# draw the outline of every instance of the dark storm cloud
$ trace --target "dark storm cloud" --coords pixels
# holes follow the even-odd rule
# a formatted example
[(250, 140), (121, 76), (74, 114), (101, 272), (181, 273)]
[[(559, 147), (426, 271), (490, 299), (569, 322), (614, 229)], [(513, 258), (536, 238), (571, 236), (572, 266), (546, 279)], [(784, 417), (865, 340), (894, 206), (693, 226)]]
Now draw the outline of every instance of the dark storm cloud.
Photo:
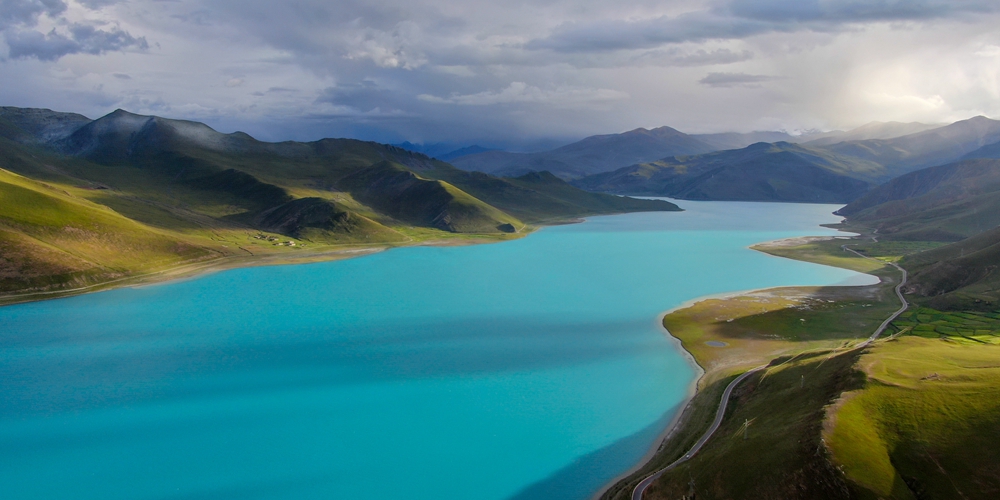
[(881, 22), (925, 21), (947, 18), (965, 18), (977, 14), (997, 12), (1000, 8), (1000, 3), (993, 0), (959, 1), (896, 1), (886, 0), (866, 1), (852, 0), (836, 2), (817, 0), (737, 0), (718, 4), (709, 9), (676, 15), (637, 20), (614, 20), (566, 24), (556, 29), (551, 35), (528, 42), (526, 48), (535, 50), (546, 49), (558, 52), (593, 52), (650, 48), (675, 43), (741, 39), (760, 34), (805, 31), (834, 32), (857, 24)]
[(69, 54), (83, 53), (95, 55), (132, 48), (143, 50), (148, 49), (149, 45), (144, 37), (137, 38), (118, 28), (102, 30), (87, 25), (73, 24), (68, 27), (68, 35), (59, 33), (53, 30), (46, 34), (33, 30), (22, 30), (11, 28), (4, 31), (4, 38), (9, 48), (9, 56), (14, 59), (33, 57), (43, 61), (53, 61)]
[(67, 8), (67, 4), (60, 0), (0, 0), (0, 30), (5, 29), (9, 26), (21, 25), (30, 27), (36, 25), (38, 19), (41, 15), (45, 14), (51, 17), (55, 17), (64, 12)]
[(464, 141), (499, 146), (528, 143), (527, 138), (570, 139), (592, 134), (666, 125), (694, 132), (739, 129), (840, 127), (870, 120), (937, 121), (1000, 110), (1000, 33), (995, 28), (1000, 1), (883, 0), (541, 0), (283, 0), (0, 0), (0, 74), (15, 75), (0, 86), (0, 104), (55, 107), (97, 116), (118, 107), (210, 122), (231, 130), (248, 130), (272, 139), (348, 136), (389, 142)]
[[(0, 30), (9, 49), (8, 56), (14, 59), (33, 58), (44, 61), (53, 61), (69, 54), (83, 53), (96, 55), (131, 48), (143, 50), (149, 48), (145, 37), (135, 37), (116, 26), (106, 30), (83, 23), (68, 22), (62, 15), (67, 11), (68, 5), (60, 0), (0, 0)], [(58, 24), (59, 28), (54, 28), (45, 33), (34, 29), (43, 15)], [(90, 0), (81, 3), (89, 8), (96, 8), (117, 2), (113, 0)]]

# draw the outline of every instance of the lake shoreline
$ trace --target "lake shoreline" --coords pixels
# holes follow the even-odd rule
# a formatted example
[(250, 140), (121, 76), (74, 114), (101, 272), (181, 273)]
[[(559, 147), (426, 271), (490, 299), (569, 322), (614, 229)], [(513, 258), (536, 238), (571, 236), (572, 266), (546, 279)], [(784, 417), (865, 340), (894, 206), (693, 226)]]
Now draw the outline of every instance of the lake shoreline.
[[(620, 474), (620, 471), (636, 467), (635, 461), (644, 456), (648, 458), (660, 451), (660, 456), (671, 453), (670, 449), (664, 450), (658, 449), (656, 445), (669, 437), (675, 443), (682, 440), (683, 436), (670, 437), (692, 428), (688, 425), (696, 423), (699, 416), (699, 408), (705, 406), (701, 401), (707, 395), (711, 396), (713, 388), (698, 387), (705, 384), (706, 373), (710, 377), (712, 372), (711, 365), (703, 362), (698, 354), (698, 347), (706, 348), (698, 344), (692, 348), (683, 334), (674, 335), (675, 330), (673, 325), (667, 321), (664, 327), (664, 319), (674, 310), (681, 309), (690, 304), (705, 300), (711, 297), (727, 297), (737, 295), (744, 292), (734, 291), (728, 291), (720, 293), (714, 293), (720, 290), (746, 290), (755, 285), (763, 285), (767, 287), (781, 286), (785, 284), (792, 284), (800, 282), (804, 279), (809, 283), (826, 283), (832, 285), (843, 282), (848, 276), (832, 278), (841, 275), (829, 268), (825, 271), (815, 266), (805, 266), (809, 269), (802, 269), (783, 264), (789, 260), (780, 261), (764, 258), (757, 252), (747, 252), (746, 249), (756, 241), (763, 241), (805, 234), (810, 230), (801, 224), (808, 224), (809, 217), (801, 217), (797, 220), (793, 218), (790, 225), (775, 221), (767, 224), (761, 228), (752, 228), (756, 231), (767, 231), (774, 235), (758, 234), (748, 238), (737, 233), (731, 236), (727, 233), (716, 233), (711, 231), (717, 227), (723, 231), (730, 230), (738, 224), (743, 224), (742, 219), (746, 212), (739, 206), (732, 206), (717, 204), (705, 204), (703, 210), (687, 217), (678, 218), (676, 223), (667, 221), (667, 217), (662, 218), (656, 214), (645, 216), (634, 216), (627, 224), (623, 225), (613, 218), (599, 217), (587, 220), (593, 223), (592, 227), (575, 229), (568, 227), (561, 229), (553, 229), (551, 237), (546, 230), (544, 235), (537, 235), (541, 239), (536, 243), (528, 244), (528, 240), (534, 240), (534, 238), (519, 238), (519, 244), (509, 246), (512, 250), (508, 251), (501, 248), (508, 245), (498, 245), (492, 248), (472, 249), (466, 249), (456, 248), (452, 250), (434, 249), (417, 250), (399, 253), (402, 259), (395, 259), (396, 253), (391, 256), (387, 255), (374, 255), (390, 247), (385, 245), (347, 248), (341, 248), (333, 252), (326, 251), (322, 248), (297, 249), (290, 251), (282, 249), (273, 257), (259, 255), (251, 260), (249, 255), (236, 259), (230, 258), (201, 263), (181, 270), (174, 269), (171, 275), (165, 276), (161, 274), (153, 277), (147, 277), (144, 282), (115, 283), (116, 288), (128, 286), (137, 289), (133, 292), (129, 290), (120, 290), (118, 294), (106, 294), (110, 297), (93, 297), (81, 302), (87, 304), (99, 304), (101, 308), (105, 308), (117, 310), (122, 308), (125, 313), (139, 311), (155, 297), (160, 297), (166, 294), (180, 294), (191, 298), (190, 292), (195, 290), (199, 292), (212, 288), (203, 285), (193, 284), (181, 284), (177, 287), (159, 287), (143, 291), (139, 290), (153, 284), (169, 280), (172, 284), (181, 281), (191, 281), (194, 276), (205, 276), (216, 271), (235, 268), (259, 267), (283, 264), (289, 264), (321, 261), (367, 255), (372, 257), (358, 261), (351, 261), (336, 265), (311, 266), (298, 270), (283, 271), (275, 269), (230, 273), (222, 273), (208, 278), (206, 283), (217, 288), (221, 282), (226, 282), (225, 289), (230, 290), (238, 296), (245, 298), (220, 301), (216, 311), (215, 307), (216, 301), (211, 303), (213, 313), (230, 311), (234, 319), (238, 318), (239, 322), (234, 324), (252, 324), (257, 327), (267, 324), (260, 319), (249, 319), (258, 317), (263, 318), (268, 316), (260, 309), (266, 304), (284, 304), (284, 297), (288, 297), (290, 301), (295, 297), (309, 297), (306, 307), (329, 303), (335, 309), (324, 308), (321, 315), (296, 314), (292, 320), (284, 322), (277, 326), (256, 329), (261, 331), (265, 338), (286, 339), (281, 333), (285, 330), (302, 332), (291, 338), (296, 342), (286, 342), (290, 345), (297, 344), (300, 335), (311, 336), (319, 330), (310, 327), (315, 322), (326, 323), (320, 320), (322, 316), (334, 314), (330, 311), (338, 311), (342, 312), (359, 310), (354, 305), (369, 304), (369, 302), (358, 302), (361, 298), (355, 294), (356, 289), (365, 294), (376, 293), (384, 295), (382, 288), (396, 290), (392, 293), (398, 293), (397, 277), (408, 277), (406, 281), (423, 284), (412, 290), (420, 290), (420, 293), (411, 293), (403, 295), (415, 297), (437, 297), (438, 294), (426, 294), (426, 283), (439, 281), (450, 285), (445, 290), (458, 289), (450, 284), (454, 282), (450, 279), (441, 278), (440, 273), (455, 269), (453, 257), (466, 256), (461, 262), (470, 263), (476, 265), (472, 269), (481, 269), (482, 274), (475, 274), (479, 279), (473, 280), (482, 283), (482, 279), (487, 279), (489, 283), (508, 283), (521, 286), (524, 282), (536, 284), (554, 282), (563, 284), (556, 288), (563, 289), (570, 293), (544, 295), (547, 297), (573, 297), (572, 304), (580, 304), (579, 299), (596, 300), (604, 295), (596, 292), (600, 289), (594, 286), (595, 282), (581, 278), (578, 271), (581, 266), (587, 269), (603, 269), (602, 264), (611, 263), (625, 262), (630, 264), (610, 267), (612, 269), (621, 269), (625, 272), (634, 274), (625, 274), (621, 272), (600, 274), (594, 275), (602, 279), (609, 279), (609, 282), (599, 282), (611, 290), (620, 290), (624, 287), (640, 283), (647, 283), (652, 287), (649, 291), (653, 293), (635, 291), (631, 294), (632, 298), (628, 301), (609, 305), (604, 302), (600, 302), (608, 311), (615, 311), (612, 320), (619, 321), (619, 316), (624, 311), (640, 312), (640, 315), (634, 315), (635, 334), (643, 333), (635, 339), (643, 338), (650, 343), (647, 347), (655, 347), (656, 352), (652, 352), (648, 349), (641, 349), (638, 359), (649, 358), (643, 363), (648, 363), (646, 370), (651, 374), (661, 375), (660, 370), (668, 370), (662, 374), (669, 375), (659, 383), (636, 386), (643, 390), (645, 395), (639, 399), (633, 399), (619, 389), (610, 391), (619, 395), (613, 397), (609, 395), (610, 399), (618, 398), (618, 404), (601, 404), (597, 406), (610, 410), (624, 404), (630, 407), (613, 410), (602, 423), (610, 429), (618, 430), (614, 427), (621, 418), (622, 410), (639, 415), (644, 419), (656, 415), (657, 423), (645, 429), (642, 440), (633, 441), (627, 454), (616, 458), (611, 458), (612, 462), (600, 466), (605, 472), (595, 480), (587, 481), (586, 486), (576, 480), (568, 481), (569, 476), (554, 475), (555, 482), (549, 481), (551, 485), (558, 484), (559, 480), (564, 482), (560, 489), (575, 483), (577, 487), (573, 488), (573, 498), (583, 499), (588, 498), (605, 482), (606, 478)], [(723, 250), (727, 256), (732, 255), (733, 262), (736, 266), (731, 273), (723, 268), (721, 272), (717, 273), (717, 278), (733, 286), (703, 286), (690, 282), (691, 288), (685, 286), (677, 287), (669, 287), (674, 291), (655, 291), (663, 288), (664, 278), (670, 279), (679, 276), (672, 269), (677, 265), (671, 266), (664, 263), (663, 255), (668, 255), (676, 251), (680, 259), (687, 259), (691, 261), (684, 268), (693, 269), (719, 261), (720, 257), (707, 252), (697, 243), (704, 240), (707, 244), (716, 245), (705, 247), (711, 249), (718, 248)], [(331, 278), (325, 281), (314, 275), (326, 271), (338, 271), (331, 276), (338, 276), (362, 279), (366, 283), (394, 283), (391, 287), (383, 286), (371, 289), (367, 288), (357, 289), (350, 286), (351, 281), (343, 281)], [(588, 356), (582, 359), (589, 359), (592, 351), (585, 349), (575, 352), (569, 346), (557, 347), (566, 339), (558, 339), (559, 332), (553, 332), (551, 340), (560, 340), (560, 342), (549, 342), (538, 346), (546, 349), (550, 347), (555, 352), (569, 352), (567, 360), (576, 360), (576, 356)], [(489, 240), (471, 241), (467, 238), (459, 237), (452, 241), (434, 241), (412, 242), (405, 247), (420, 246), (453, 246), (457, 244), (464, 246), (476, 243), (493, 242)], [(166, 315), (160, 314), (158, 309), (151, 309), (136, 317), (142, 319), (141, 324), (149, 318), (150, 324), (158, 324), (154, 318), (164, 317), (162, 321), (174, 322), (174, 318), (184, 317), (184, 315)], [(442, 313), (449, 314), (448, 309), (453, 311), (454, 307), (444, 308), (441, 304), (452, 304), (452, 302), (438, 298), (419, 301), (426, 306), (434, 306), (436, 312), (439, 308)], [(92, 319), (85, 321), (77, 321), (81, 324), (89, 325), (85, 330), (93, 330), (95, 340), (106, 334), (98, 327), (104, 319)], [(510, 310), (512, 314), (524, 315), (526, 310), (523, 306), (539, 302), (519, 298), (507, 301), (518, 307)], [(252, 302), (244, 302), (247, 297), (255, 297), (255, 294), (273, 298), (269, 301), (256, 303), (262, 306), (243, 310), (241, 304)], [(32, 307), (16, 313), (10, 317), (16, 317), (22, 314), (38, 316), (48, 309), (44, 307)], [(665, 312), (655, 305), (670, 296), (676, 296), (670, 302), (679, 305)], [(94, 307), (82, 312), (84, 316), (90, 316), (94, 318), (107, 318), (111, 315), (96, 312)], [(762, 205), (753, 207), (767, 215), (774, 213), (781, 215), (785, 215), (780, 211)], [(595, 341), (597, 345), (612, 341), (605, 338), (607, 334), (594, 331), (589, 333), (596, 340), (598, 335), (604, 340)], [(532, 250), (537, 246), (546, 250), (542, 252), (529, 252), (535, 257), (526, 260), (522, 254), (526, 250)], [(68, 304), (52, 304), (48, 306), (72, 311), (71, 301), (60, 301)], [(231, 340), (220, 331), (218, 343), (227, 347)], [(532, 270), (516, 273), (514, 279), (507, 279), (513, 267), (521, 268)], [(583, 243), (592, 241), (603, 242), (609, 242), (605, 247), (593, 247)], [(567, 280), (552, 279), (552, 276), (560, 276), (549, 274), (556, 271), (566, 273)], [(683, 364), (678, 364), (679, 359), (674, 359), (677, 354), (679, 358), (687, 358), (687, 363), (693, 368), (689, 372)], [(455, 304), (472, 303), (479, 299), (465, 300), (469, 293), (461, 294), (462, 300)], [(580, 387), (589, 399), (595, 392), (593, 387), (587, 388)], [(570, 447), (564, 447), (566, 456), (572, 458), (576, 452)], [(673, 232), (697, 228), (701, 232), (689, 234)], [(690, 422), (685, 421), (692, 406), (695, 408), (694, 417)], [(614, 364), (606, 363), (605, 369), (620, 371)], [(595, 318), (601, 318), (599, 321), (595, 319), (593, 324), (598, 325), (605, 321), (603, 316), (595, 315)], [(584, 427), (593, 425), (588, 419), (578, 423)], [(644, 376), (634, 377), (630, 378), (636, 381), (651, 380)], [(256, 273), (263, 273), (267, 278), (263, 279), (249, 278), (252, 276), (257, 277)], [(699, 229), (707, 222), (710, 229), (707, 233)], [(136, 343), (146, 342), (145, 337), (135, 336)], [(653, 403), (669, 394), (662, 405)], [(188, 298), (186, 302), (178, 302), (179, 307), (189, 307), (185, 304), (192, 301)], [(448, 275), (449, 278), (462, 277), (466, 275), (453, 271), (456, 276)], [(494, 306), (490, 305), (488, 310), (491, 316), (495, 316)], [(516, 359), (522, 361), (537, 359), (523, 356)], [(327, 343), (328, 336), (321, 333), (322, 343)], [(550, 312), (552, 308), (544, 308), (535, 312)], [(759, 217), (758, 220), (772, 221), (770, 217)], [(663, 389), (665, 382), (670, 389), (666, 394)], [(761, 269), (775, 269), (774, 273), (761, 271)], [(824, 216), (822, 213), (811, 214), (814, 221), (816, 216)], [(382, 267), (390, 262), (394, 262), (396, 266)], [(732, 245), (733, 237), (738, 238), (738, 244)], [(657, 326), (653, 327), (649, 322), (653, 320), (657, 321)], [(752, 265), (747, 264), (739, 265), (743, 261), (756, 263)], [(664, 355), (668, 355), (669, 363), (664, 363)], [(678, 383), (685, 377), (689, 380), (683, 384)], [(493, 299), (482, 303), (487, 304), (494, 304)], [(576, 473), (577, 469), (566, 468), (561, 470), (570, 470)], [(667, 232), (662, 231), (663, 224), (666, 224)], [(575, 418), (585, 418), (579, 412)], [(832, 274), (831, 279), (827, 280), (824, 276)], [(298, 277), (305, 277), (305, 281), (298, 281)], [(119, 294), (127, 300), (119, 301)], [(671, 344), (668, 339), (672, 339), (678, 344)], [(589, 369), (585, 372), (592, 374), (587, 376), (592, 376), (593, 371)], [(55, 344), (61, 341), (61, 337), (57, 337)], [(567, 444), (559, 440), (560, 447)], [(574, 333), (587, 333), (587, 331), (580, 332), (574, 329)], [(633, 414), (633, 423), (642, 421), (635, 419)], [(717, 238), (721, 234), (725, 234), (725, 238)], [(576, 283), (570, 287), (564, 283)], [(294, 254), (295, 260), (287, 259)], [(349, 292), (343, 294), (338, 288)], [(816, 281), (808, 276), (817, 276)], [(535, 286), (529, 290), (540, 290)], [(521, 297), (518, 295), (507, 295), (511, 297)], [(538, 420), (538, 425), (542, 424), (543, 420)], [(126, 352), (123, 358), (130, 357)], [(667, 259), (674, 262), (679, 259)], [(661, 336), (666, 330), (667, 336)], [(676, 349), (676, 345), (680, 345), (681, 349)], [(575, 311), (580, 306), (573, 306)], [(479, 434), (492, 435), (488, 432)], [(303, 321), (299, 318), (310, 318)], [(281, 300), (273, 300), (281, 296)], [(332, 354), (340, 350), (332, 350)], [(702, 368), (703, 363), (708, 370)], [(743, 273), (742, 270), (753, 272)], [(544, 329), (547, 333), (551, 328)], [(286, 266), (291, 269), (296, 266)], [(565, 334), (571, 334), (568, 329)], [(49, 358), (41, 359), (46, 362)], [(654, 467), (659, 463), (653, 462)], [(528, 307), (528, 311), (535, 310)], [(50, 317), (46, 316), (46, 323)], [(39, 328), (40, 332), (46, 328)], [(611, 457), (604, 457), (603, 461)], [(635, 304), (644, 304), (639, 307)], [(581, 311), (590, 311), (589, 308)], [(99, 290), (86, 290), (86, 292)], [(634, 334), (630, 329), (629, 334)], [(581, 380), (585, 375), (580, 375)], [(728, 257), (724, 261), (729, 262)], [(818, 269), (816, 272), (810, 269)], [(192, 446), (198, 443), (192, 442)], [(580, 226), (575, 224), (571, 226)], [(636, 244), (640, 242), (645, 244)]]
[[(646, 468), (655, 457), (667, 447), (672, 438), (685, 431), (686, 420), (690, 418), (697, 398), (706, 387), (701, 387), (703, 382), (716, 382), (732, 375), (733, 364), (723, 364), (712, 366), (704, 366), (709, 360), (700, 360), (697, 355), (684, 346), (684, 340), (674, 335), (664, 324), (667, 316), (711, 300), (725, 300), (752, 294), (779, 294), (784, 290), (793, 290), (804, 287), (768, 287), (706, 295), (686, 301), (662, 313), (657, 320), (660, 328), (679, 350), (698, 375), (691, 383), (681, 408), (658, 436), (645, 455), (633, 467), (614, 478), (592, 496), (590, 500), (602, 500), (615, 486)], [(800, 258), (768, 252), (767, 249), (786, 248), (812, 243), (837, 240), (852, 240), (860, 234), (841, 229), (844, 233), (851, 233), (851, 236), (804, 236), (787, 238), (753, 244), (746, 248), (777, 258), (796, 260), (835, 267), (848, 268), (828, 263), (821, 263)], [(850, 287), (861, 287), (865, 286), (878, 287), (886, 284), (886, 278), (878, 276), (880, 283), (873, 285), (844, 285)], [(739, 360), (738, 355), (733, 355), (734, 359)], [(631, 490), (627, 496), (631, 499)]]
[(125, 288), (144, 287), (193, 279), (219, 272), (235, 269), (255, 267), (305, 264), (336, 261), (366, 256), (398, 248), (428, 246), (445, 247), (500, 243), (517, 240), (546, 227), (584, 222), (584, 218), (568, 221), (527, 227), (512, 237), (501, 239), (488, 238), (477, 235), (460, 236), (453, 239), (415, 241), (397, 244), (368, 246), (345, 245), (321, 251), (315, 251), (294, 255), (285, 254), (245, 255), (238, 254), (226, 255), (198, 262), (185, 262), (168, 268), (66, 290), (56, 290), (0, 295), (0, 308), (11, 305), (53, 300)]

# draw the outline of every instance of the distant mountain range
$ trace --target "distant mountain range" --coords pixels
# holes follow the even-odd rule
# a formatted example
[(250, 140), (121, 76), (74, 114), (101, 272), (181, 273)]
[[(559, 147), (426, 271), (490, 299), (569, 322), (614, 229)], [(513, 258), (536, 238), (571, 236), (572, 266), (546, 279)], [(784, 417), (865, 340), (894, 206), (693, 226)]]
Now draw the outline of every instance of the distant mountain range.
[(652, 162), (673, 156), (687, 156), (733, 149), (741, 149), (759, 142), (775, 143), (779, 142), (802, 143), (818, 146), (853, 140), (885, 140), (936, 128), (940, 126), (918, 123), (872, 122), (852, 130), (793, 135), (778, 131), (761, 131), (745, 133), (685, 134), (669, 127), (662, 127), (650, 130), (642, 128), (623, 133), (592, 136), (577, 142), (551, 150), (533, 153), (513, 153), (502, 151), (480, 151), (476, 145), (465, 151), (459, 150), (432, 156), (451, 162), (461, 169), (485, 172), (500, 175), (519, 175), (529, 171), (548, 171), (567, 180), (576, 179), (638, 164)]
[(149, 271), (148, 263), (167, 266), (183, 262), (217, 258), (260, 251), (259, 242), (294, 238), (311, 245), (400, 244), (455, 233), (498, 235), (520, 231), (526, 223), (561, 220), (595, 214), (679, 209), (666, 201), (632, 199), (582, 191), (554, 177), (534, 174), (514, 180), (458, 170), (446, 163), (393, 146), (348, 139), (328, 139), (312, 142), (263, 143), (244, 133), (221, 134), (202, 123), (138, 115), (119, 110), (93, 121), (79, 115), (36, 109), (0, 108), (0, 261), (0, 290), (59, 289)]
[(859, 170), (866, 166), (855, 165), (851, 159), (785, 142), (773, 144), (760, 143), (736, 150), (728, 150), (693, 156), (677, 156), (586, 177), (572, 182), (575, 186), (594, 191), (654, 196), (666, 196), (683, 199), (705, 200), (770, 201), (832, 203), (848, 202), (867, 192), (872, 186), (870, 182), (849, 176), (844, 173)]
[(800, 142), (813, 146), (821, 146), (834, 144), (847, 141), (891, 139), (941, 127), (945, 124), (927, 124), (916, 122), (903, 123), (897, 122), (879, 122), (875, 121), (847, 131), (837, 131), (815, 134), (809, 134), (802, 136)]
[(624, 133), (592, 136), (571, 144), (549, 151), (534, 153), (514, 153), (499, 151), (486, 152), (456, 157), (450, 161), (460, 169), (479, 171), (503, 176), (520, 175), (532, 171), (548, 171), (557, 176), (566, 179), (577, 178), (667, 156), (697, 154), (713, 151), (717, 148), (703, 141), (669, 127), (662, 127), (650, 130), (640, 128)]
[[(572, 184), (588, 190), (622, 194), (674, 197), (682, 199), (721, 200), (788, 201), (847, 203), (862, 195), (870, 188), (895, 177), (926, 167), (950, 162), (963, 158), (997, 156), (1000, 152), (1000, 122), (981, 117), (975, 118), (895, 138), (854, 140), (823, 146), (814, 141), (797, 144), (786, 142), (752, 144), (746, 148), (693, 155), (677, 155), (575, 179)], [(922, 124), (890, 124), (867, 125), (844, 135), (849, 136), (886, 135), (922, 128)]]

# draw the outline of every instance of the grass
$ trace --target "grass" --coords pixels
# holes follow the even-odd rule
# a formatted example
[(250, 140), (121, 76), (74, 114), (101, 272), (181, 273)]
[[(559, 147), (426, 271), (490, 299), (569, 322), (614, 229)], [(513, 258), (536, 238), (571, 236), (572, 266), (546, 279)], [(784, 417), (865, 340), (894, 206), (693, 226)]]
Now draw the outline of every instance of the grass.
[(0, 220), (0, 290), (26, 290), (33, 291), (84, 286), (98, 281), (116, 279), (128, 274), (148, 271), (218, 257), (216, 252), (160, 232), (124, 217), (108, 208), (74, 196), (58, 186), (34, 181), (0, 169), (0, 204), (4, 207)]
[(858, 241), (839, 239), (819, 239), (801, 238), (760, 244), (752, 246), (751, 248), (776, 256), (854, 270), (859, 272), (875, 274), (879, 276), (891, 277), (894, 273), (882, 263), (859, 257), (842, 249), (842, 245), (851, 245), (851, 249)]
[(895, 331), (926, 338), (947, 340), (953, 342), (965, 344), (987, 344), (1000, 345), (1000, 314), (975, 311), (940, 311), (924, 307), (916, 307), (900, 315), (891, 325)]
[[(935, 498), (996, 498), (1000, 493), (1000, 345), (1000, 313), (938, 310), (919, 307), (901, 315), (888, 330), (896, 335), (863, 348), (853, 348), (856, 340), (867, 336), (898, 304), (891, 289), (895, 282), (893, 270), (874, 260), (845, 256), (838, 241), (801, 240), (757, 246), (768, 253), (872, 272), (883, 277), (883, 283), (872, 287), (777, 289), (702, 301), (667, 315), (663, 322), (707, 372), (678, 429), (649, 464), (613, 487), (604, 498), (626, 498), (640, 478), (677, 459), (704, 430), (717, 405), (720, 390), (737, 373), (771, 359), (766, 375), (751, 377), (735, 391), (723, 425), (697, 456), (663, 475), (646, 493), (646, 499), (700, 498), (875, 498), (912, 499)], [(867, 252), (889, 260), (933, 246), (925, 243), (893, 243), (866, 245)]]
[(888, 262), (899, 262), (904, 256), (944, 246), (946, 243), (942, 242), (928, 241), (892, 241), (864, 242), (849, 247), (867, 256)]
[[(698, 392), (680, 418), (677, 428), (650, 462), (609, 489), (603, 499), (627, 499), (638, 480), (683, 455), (712, 422), (723, 388), (738, 374), (752, 367), (773, 363), (762, 383), (756, 377), (740, 386), (726, 422), (695, 459), (661, 477), (647, 493), (647, 498), (676, 498), (689, 493), (692, 478), (698, 498), (795, 498), (798, 491), (802, 498), (835, 498), (847, 483), (837, 479), (825, 455), (817, 455), (824, 407), (845, 389), (861, 385), (851, 367), (858, 354), (848, 348), (870, 335), (897, 306), (892, 288), (895, 284), (894, 269), (841, 250), (842, 241), (796, 240), (755, 246), (755, 248), (813, 261), (882, 274), (883, 284), (863, 287), (792, 287), (763, 290), (721, 298), (706, 299), (665, 315), (664, 325), (707, 372), (698, 382)], [(753, 420), (747, 442), (737, 435), (744, 420)]]
[(876, 346), (861, 358), (859, 364), (868, 378), (862, 389), (844, 393), (823, 433), (833, 456), (862, 498), (912, 499), (927, 498), (997, 498), (1000, 494), (1000, 418), (1000, 347), (913, 336), (904, 336)]
[(821, 441), (822, 419), (826, 405), (843, 391), (857, 387), (861, 381), (853, 367), (859, 351), (819, 350), (800, 355), (775, 359), (764, 374), (753, 376), (735, 390), (726, 419), (699, 454), (663, 476), (648, 489), (645, 499), (675, 499), (685, 495), (699, 499), (796, 498), (810, 499), (845, 498), (844, 491), (847, 485), (830, 462)]

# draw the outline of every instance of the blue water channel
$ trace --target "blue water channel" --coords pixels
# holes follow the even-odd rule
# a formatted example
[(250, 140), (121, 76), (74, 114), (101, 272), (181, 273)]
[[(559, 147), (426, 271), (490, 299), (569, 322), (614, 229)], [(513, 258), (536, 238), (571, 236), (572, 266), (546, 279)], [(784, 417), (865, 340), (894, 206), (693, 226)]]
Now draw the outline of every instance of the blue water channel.
[(836, 221), (831, 205), (679, 202), (688, 211), (595, 217), (585, 223), (545, 228), (520, 240), (489, 245), (401, 248), (346, 261), (230, 270), (184, 281), (0, 308), (0, 497), (14, 499), (553, 499), (585, 499), (642, 458), (684, 398), (695, 372), (656, 322), (661, 312), (702, 295), (782, 285), (863, 284), (875, 279), (844, 270), (772, 257), (746, 248), (753, 243), (795, 236), (834, 233), (817, 225)]

